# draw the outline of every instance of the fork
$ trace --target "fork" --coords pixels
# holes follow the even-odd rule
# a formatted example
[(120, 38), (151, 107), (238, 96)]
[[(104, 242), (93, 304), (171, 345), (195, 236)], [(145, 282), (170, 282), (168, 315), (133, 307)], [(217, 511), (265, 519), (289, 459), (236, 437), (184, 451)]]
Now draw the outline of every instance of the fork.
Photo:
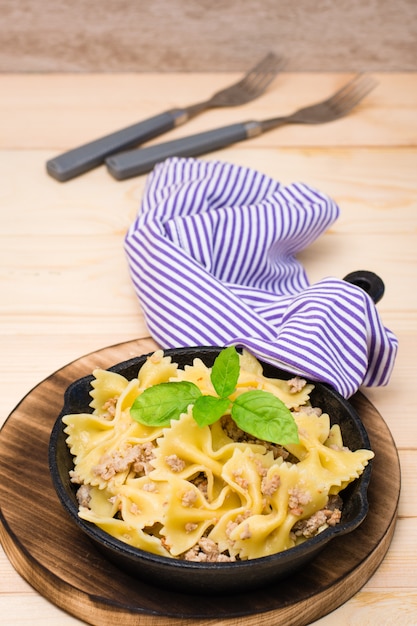
[(184, 157), (193, 157), (223, 148), (234, 143), (255, 137), (277, 127), (287, 124), (317, 124), (333, 121), (343, 117), (350, 113), (377, 84), (374, 78), (359, 74), (329, 98), (318, 103), (300, 109), (289, 115), (261, 121), (249, 121), (226, 126), (172, 141), (158, 144), (140, 149), (127, 151), (110, 157), (105, 161), (109, 172), (116, 179), (121, 180), (148, 172), (159, 162), (173, 156)]
[(238, 82), (216, 93), (208, 100), (183, 108), (172, 109), (66, 152), (48, 161), (46, 165), (47, 171), (51, 176), (62, 182), (66, 181), (90, 170), (103, 163), (107, 157), (120, 151), (130, 149), (146, 141), (183, 124), (197, 115), (210, 108), (235, 106), (244, 104), (260, 96), (283, 66), (285, 62), (283, 58), (270, 52)]

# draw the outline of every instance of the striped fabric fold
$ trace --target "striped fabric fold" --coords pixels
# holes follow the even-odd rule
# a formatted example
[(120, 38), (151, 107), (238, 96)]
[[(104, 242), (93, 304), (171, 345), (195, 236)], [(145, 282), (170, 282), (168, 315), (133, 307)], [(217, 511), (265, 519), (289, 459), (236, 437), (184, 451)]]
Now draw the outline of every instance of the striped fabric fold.
[(329, 197), (305, 184), (296, 183), (286, 186), (254, 170), (222, 162), (174, 158), (157, 165), (147, 180), (140, 211), (126, 234), (125, 249), (133, 285), (141, 304), (149, 331), (161, 348), (202, 345), (245, 347), (256, 356), (287, 371), (330, 384), (348, 399), (362, 386), (380, 386), (388, 383), (394, 365), (398, 344), (395, 335), (383, 326), (373, 301), (363, 290), (340, 279), (328, 276), (312, 286), (296, 256), (329, 228), (339, 216), (339, 208)]

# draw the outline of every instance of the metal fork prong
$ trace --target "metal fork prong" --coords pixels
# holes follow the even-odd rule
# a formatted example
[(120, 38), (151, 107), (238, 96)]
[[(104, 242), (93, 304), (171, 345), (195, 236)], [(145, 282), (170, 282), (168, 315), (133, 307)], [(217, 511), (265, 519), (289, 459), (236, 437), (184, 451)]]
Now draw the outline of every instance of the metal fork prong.
[(347, 95), (346, 95), (344, 99), (338, 102), (337, 108), (341, 115), (344, 115), (349, 112), (359, 104), (365, 97), (375, 86), (370, 84), (366, 85), (364, 84), (359, 88), (355, 89), (355, 91)]
[(241, 82), (246, 82), (246, 80), (251, 80), (262, 72), (266, 72), (273, 71), (276, 66), (280, 67), (283, 61), (283, 58), (278, 56), (273, 52), (269, 52), (258, 64), (253, 67), (246, 73)]
[(273, 53), (270, 53), (246, 74), (242, 80), (238, 83), (239, 85), (252, 93), (260, 93), (265, 89), (276, 76), (277, 71), (282, 68), (284, 61), (283, 57), (279, 57)]
[(359, 75), (345, 85), (330, 97), (322, 101), (309, 106), (304, 107), (288, 115), (269, 119), (258, 122), (261, 128), (261, 132), (265, 132), (287, 123), (316, 124), (333, 121), (346, 115), (376, 86), (377, 82), (372, 78), (366, 78), (361, 75)]
[(342, 98), (358, 85), (363, 80), (364, 76), (363, 74), (359, 74), (354, 76), (350, 81), (346, 83), (329, 98), (330, 101), (336, 102), (340, 98)]
[(182, 123), (200, 113), (210, 107), (222, 107), (242, 105), (261, 95), (268, 85), (276, 76), (280, 68), (284, 63), (284, 59), (270, 52), (256, 65), (251, 69), (237, 82), (219, 91), (213, 95), (207, 100), (190, 106), (184, 109), (186, 115), (183, 116)]
[(329, 106), (342, 114), (346, 113), (352, 109), (376, 86), (377, 82), (373, 79), (362, 74), (360, 74), (334, 94), (328, 101)]
[(259, 93), (263, 92), (276, 76), (277, 70), (279, 69), (275, 67), (264, 73), (259, 75), (253, 80), (252, 85), (248, 86), (248, 90), (250, 90), (255, 93)]
[(276, 75), (276, 71), (271, 71), (271, 72), (256, 76), (250, 81), (246, 81), (241, 85), (244, 90), (249, 94), (255, 95), (256, 94), (261, 94), (272, 81)]

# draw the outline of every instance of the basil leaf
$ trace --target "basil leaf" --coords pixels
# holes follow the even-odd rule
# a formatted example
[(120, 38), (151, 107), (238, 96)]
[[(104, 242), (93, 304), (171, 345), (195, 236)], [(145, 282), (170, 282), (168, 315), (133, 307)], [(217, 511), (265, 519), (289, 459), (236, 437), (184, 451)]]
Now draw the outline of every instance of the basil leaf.
[(136, 421), (143, 424), (154, 427), (169, 426), (172, 419), (178, 419), (182, 413), (186, 412), (189, 405), (194, 404), (197, 399), (201, 396), (201, 391), (195, 384), (187, 381), (182, 381), (178, 382), (172, 382), (160, 383), (147, 389), (135, 399), (130, 411), (132, 418)]
[(230, 405), (230, 401), (226, 398), (217, 398), (213, 396), (207, 395), (198, 398), (195, 403), (193, 409), (193, 417), (194, 419), (200, 427), (206, 426), (212, 424), (221, 418), (227, 411)]
[(232, 418), (241, 429), (246, 432), (259, 439), (283, 445), (293, 443), (299, 442), (297, 425), (290, 411), (281, 400), (269, 392), (260, 390), (256, 390), (246, 392), (238, 396), (234, 402), (231, 412)]
[(218, 394), (220, 398), (225, 398), (232, 394), (236, 387), (239, 376), (240, 367), (239, 356), (234, 347), (230, 346), (221, 351), (214, 362), (211, 374), (211, 381), (217, 394)]

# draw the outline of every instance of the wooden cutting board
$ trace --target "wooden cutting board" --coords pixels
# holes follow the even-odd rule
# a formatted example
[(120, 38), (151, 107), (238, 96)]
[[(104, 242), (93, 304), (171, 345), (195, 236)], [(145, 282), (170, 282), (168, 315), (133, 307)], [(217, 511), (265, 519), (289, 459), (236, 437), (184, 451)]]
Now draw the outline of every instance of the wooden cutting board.
[(332, 611), (350, 598), (368, 581), (383, 559), (388, 549), (394, 532), (400, 488), (400, 469), (398, 455), (389, 429), (376, 409), (360, 392), (351, 399), (368, 432), (375, 455), (369, 491), (369, 514), (361, 526), (351, 534), (334, 539), (309, 567), (272, 587), (239, 595), (206, 597), (168, 592), (133, 579), (108, 562), (70, 520), (58, 501), (50, 479), (47, 458), (50, 431), (63, 405), (63, 394), (69, 383), (99, 367), (106, 368), (135, 356), (153, 351), (157, 347), (152, 339), (142, 339), (105, 348), (74, 361), (53, 374), (38, 385), (26, 396), (9, 416), (0, 433), (0, 538), (6, 554), (19, 574), (51, 602), (87, 623), (99, 626), (112, 626), (119, 621), (125, 626), (280, 626), (304, 626)]

